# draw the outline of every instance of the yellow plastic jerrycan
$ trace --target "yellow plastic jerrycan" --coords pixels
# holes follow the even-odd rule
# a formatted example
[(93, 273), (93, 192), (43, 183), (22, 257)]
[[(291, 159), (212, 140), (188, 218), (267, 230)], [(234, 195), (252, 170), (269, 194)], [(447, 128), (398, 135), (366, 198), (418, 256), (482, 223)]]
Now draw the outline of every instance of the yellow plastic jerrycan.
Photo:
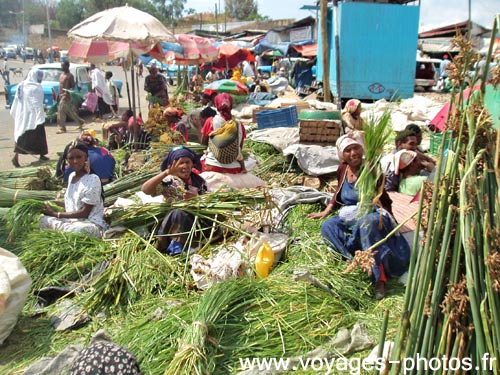
[(258, 278), (263, 278), (267, 277), (273, 265), (274, 261), (274, 253), (269, 243), (265, 242), (260, 248), (257, 254), (255, 261), (255, 266)]

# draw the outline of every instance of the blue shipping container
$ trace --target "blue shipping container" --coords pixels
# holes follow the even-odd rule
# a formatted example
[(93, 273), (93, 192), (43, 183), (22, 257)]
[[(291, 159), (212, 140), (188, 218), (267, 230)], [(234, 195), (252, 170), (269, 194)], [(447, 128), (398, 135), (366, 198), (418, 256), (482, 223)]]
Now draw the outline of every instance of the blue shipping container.
[[(386, 4), (357, 2), (340, 2), (338, 6), (339, 18), (340, 91), (341, 98), (375, 99), (408, 98), (413, 96), (415, 79), (417, 45), (418, 41), (419, 5)], [(337, 88), (335, 37), (333, 11), (329, 8), (327, 23), (330, 66), (330, 88), (333, 95), (338, 97)], [(321, 25), (319, 25), (318, 54), (318, 66), (317, 77), (319, 82), (323, 80), (323, 70), (321, 55), (322, 48), (321, 31)]]

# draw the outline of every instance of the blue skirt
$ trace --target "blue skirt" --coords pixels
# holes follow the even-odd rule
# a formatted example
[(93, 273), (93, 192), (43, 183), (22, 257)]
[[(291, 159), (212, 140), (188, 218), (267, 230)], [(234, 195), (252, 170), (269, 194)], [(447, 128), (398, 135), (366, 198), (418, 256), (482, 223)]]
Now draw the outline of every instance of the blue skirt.
[[(382, 229), (379, 231), (380, 212), (374, 212), (357, 220), (354, 225), (348, 225), (338, 216), (333, 217), (324, 222), (321, 228), (322, 235), (331, 247), (345, 258), (350, 260), (355, 256), (355, 251), (362, 250), (366, 250), (385, 237), (394, 227), (390, 218), (385, 212), (382, 216)], [(381, 274), (380, 265), (382, 265), (387, 276), (392, 277), (396, 277), (400, 276), (408, 270), (410, 255), (410, 248), (405, 238), (397, 233), (376, 249), (375, 260), (375, 264), (372, 268), (373, 273), (372, 276), (374, 282), (378, 281)]]

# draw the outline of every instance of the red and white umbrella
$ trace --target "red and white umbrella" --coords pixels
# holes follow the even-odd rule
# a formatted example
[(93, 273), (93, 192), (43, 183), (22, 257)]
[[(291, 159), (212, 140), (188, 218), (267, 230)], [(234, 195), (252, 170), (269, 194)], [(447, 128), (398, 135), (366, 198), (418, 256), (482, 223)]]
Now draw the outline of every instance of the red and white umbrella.
[(161, 41), (176, 42), (174, 35), (156, 18), (147, 13), (126, 5), (126, 6), (113, 8), (97, 13), (76, 25), (68, 32), (68, 36), (74, 40), (68, 54), (70, 59), (87, 61), (97, 63), (105, 61), (111, 61), (116, 58), (142, 54), (157, 50), (161, 52)]
[(73, 41), (68, 51), (71, 61), (80, 62), (105, 63), (120, 58), (127, 58), (129, 54), (138, 55), (148, 53), (158, 60), (163, 60), (163, 55), (162, 51), (156, 43), (151, 50), (149, 46), (146, 46), (141, 43), (95, 40), (78, 39)]
[(184, 48), (183, 58), (177, 58), (177, 62), (183, 64), (198, 64), (213, 61), (217, 59), (218, 52), (217, 48), (212, 45), (212, 41), (209, 39), (194, 35), (186, 34), (179, 34), (175, 36), (179, 44)]

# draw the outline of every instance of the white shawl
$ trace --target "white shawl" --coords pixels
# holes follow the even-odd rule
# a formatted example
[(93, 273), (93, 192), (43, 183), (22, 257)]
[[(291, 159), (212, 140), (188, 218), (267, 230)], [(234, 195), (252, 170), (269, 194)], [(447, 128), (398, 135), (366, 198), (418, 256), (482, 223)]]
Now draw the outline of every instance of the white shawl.
[(113, 105), (114, 103), (111, 94), (109, 90), (104, 76), (100, 69), (96, 68), (91, 71), (92, 90), (94, 90), (98, 97), (102, 97), (105, 103), (109, 105)]
[(42, 70), (31, 69), (26, 79), (19, 84), (16, 93), (13, 103), (11, 107), (10, 114), (14, 119), (15, 124), (14, 131), (14, 138), (16, 142), (26, 131), (35, 129), (39, 125), (45, 123), (45, 115), (43, 102), (44, 100), (44, 95), (42, 86), (37, 80), (37, 75), (44, 75)]

